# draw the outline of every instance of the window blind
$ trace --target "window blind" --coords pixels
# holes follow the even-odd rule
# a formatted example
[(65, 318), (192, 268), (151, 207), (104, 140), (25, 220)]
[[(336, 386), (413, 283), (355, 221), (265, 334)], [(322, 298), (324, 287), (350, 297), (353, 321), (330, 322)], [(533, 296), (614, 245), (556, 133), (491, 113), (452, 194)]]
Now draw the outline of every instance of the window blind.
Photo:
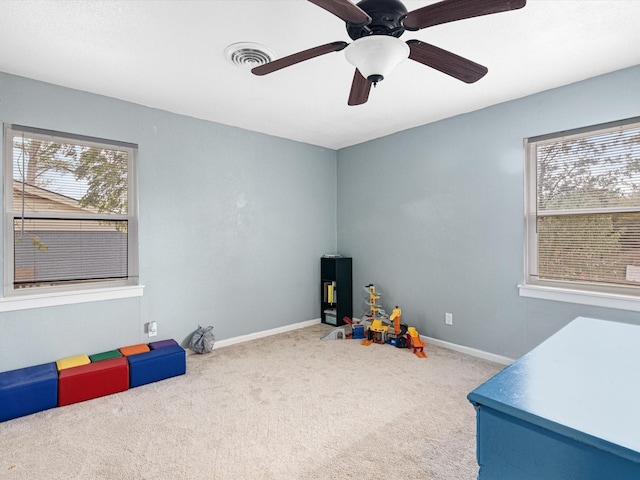
[(535, 163), (536, 186), (535, 213), (535, 254), (530, 256), (537, 262), (530, 266), (530, 274), (540, 280), (625, 286), (640, 286), (640, 122), (631, 123), (529, 142), (528, 158)]
[(30, 288), (85, 284), (100, 282), (127, 281), (137, 276), (136, 268), (131, 259), (135, 238), (131, 238), (130, 185), (130, 167), (133, 161), (134, 147), (121, 143), (61, 134), (28, 128), (12, 127), (4, 137), (11, 143), (8, 147), (12, 183), (8, 214), (12, 218), (13, 236), (11, 260), (14, 291)]

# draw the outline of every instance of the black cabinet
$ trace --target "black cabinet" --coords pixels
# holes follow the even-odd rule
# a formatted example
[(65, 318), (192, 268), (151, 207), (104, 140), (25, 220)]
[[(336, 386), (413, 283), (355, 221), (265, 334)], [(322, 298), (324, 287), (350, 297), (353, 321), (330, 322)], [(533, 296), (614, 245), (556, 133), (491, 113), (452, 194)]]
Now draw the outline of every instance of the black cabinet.
[(353, 312), (352, 289), (352, 258), (344, 257), (321, 257), (321, 319), (322, 323), (339, 326), (346, 324), (343, 320), (344, 316), (352, 318)]

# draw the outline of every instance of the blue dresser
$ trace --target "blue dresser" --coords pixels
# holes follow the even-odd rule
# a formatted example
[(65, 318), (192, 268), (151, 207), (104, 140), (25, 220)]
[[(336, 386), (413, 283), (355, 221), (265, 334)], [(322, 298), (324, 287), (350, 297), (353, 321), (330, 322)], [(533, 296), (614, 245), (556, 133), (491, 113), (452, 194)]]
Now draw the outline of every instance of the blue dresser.
[(640, 480), (640, 326), (579, 317), (520, 359), (470, 393), (467, 398), (477, 409), (477, 459), (480, 466), (478, 480)]

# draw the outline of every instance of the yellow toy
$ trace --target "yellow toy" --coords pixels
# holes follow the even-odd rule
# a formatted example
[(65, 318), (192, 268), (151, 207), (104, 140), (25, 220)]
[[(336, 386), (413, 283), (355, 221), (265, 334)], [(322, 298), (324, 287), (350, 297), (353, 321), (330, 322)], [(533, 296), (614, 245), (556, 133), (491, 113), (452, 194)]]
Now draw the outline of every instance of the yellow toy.
[(397, 305), (394, 309), (390, 318), (394, 323), (394, 332), (397, 336), (400, 332), (401, 309)]
[(370, 322), (367, 332), (366, 338), (362, 342), (363, 345), (368, 346), (375, 342), (378, 343), (385, 343), (385, 339), (388, 326), (383, 325), (383, 320), (386, 314), (379, 304), (377, 302), (381, 296), (376, 292), (374, 284), (370, 284), (364, 287), (369, 297), (368, 303), (370, 311), (365, 316)]
[[(389, 318), (379, 304), (377, 303), (381, 296), (375, 289), (375, 285), (370, 284), (364, 287), (369, 297), (368, 303), (370, 311), (363, 318), (368, 320), (370, 323), (367, 329), (366, 338), (362, 341), (362, 345), (368, 346), (374, 343), (388, 343), (397, 347), (402, 347), (413, 348), (414, 354), (420, 358), (426, 358), (427, 356), (424, 352), (424, 344), (417, 330), (413, 327), (408, 327), (401, 323), (402, 309), (396, 305)], [(393, 332), (389, 331), (391, 327), (391, 322), (393, 322)]]
[(408, 347), (413, 349), (415, 355), (421, 358), (425, 358), (428, 356), (424, 352), (424, 344), (417, 330), (413, 327), (409, 327), (407, 334), (408, 339), (410, 339), (411, 345), (407, 345)]

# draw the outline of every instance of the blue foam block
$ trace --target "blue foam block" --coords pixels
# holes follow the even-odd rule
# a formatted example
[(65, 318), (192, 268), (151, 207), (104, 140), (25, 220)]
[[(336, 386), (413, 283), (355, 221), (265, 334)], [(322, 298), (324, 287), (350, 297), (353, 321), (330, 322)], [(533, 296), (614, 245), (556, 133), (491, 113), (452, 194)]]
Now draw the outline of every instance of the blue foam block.
[(55, 362), (39, 365), (0, 373), (0, 421), (4, 421), (55, 407), (57, 406), (58, 388), (58, 375)]
[(174, 345), (127, 357), (129, 364), (130, 388), (158, 381), (175, 376), (185, 374), (186, 370), (186, 351), (179, 345)]

